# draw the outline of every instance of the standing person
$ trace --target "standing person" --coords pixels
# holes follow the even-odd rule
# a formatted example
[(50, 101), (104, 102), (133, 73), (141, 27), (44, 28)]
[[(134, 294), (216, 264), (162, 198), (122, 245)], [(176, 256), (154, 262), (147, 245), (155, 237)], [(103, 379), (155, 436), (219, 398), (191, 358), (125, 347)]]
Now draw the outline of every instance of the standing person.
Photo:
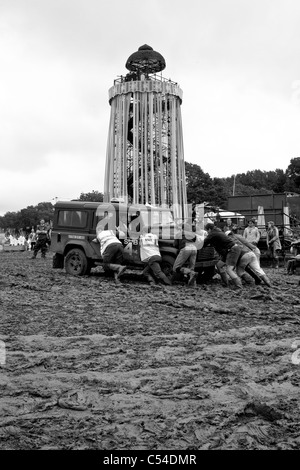
[(45, 224), (45, 220), (41, 219), (36, 231), (36, 241), (31, 259), (36, 259), (38, 251), (41, 250), (41, 256), (42, 258), (46, 258), (46, 253), (48, 248), (47, 244), (48, 240), (48, 229), (49, 227)]
[(123, 260), (123, 253), (124, 249), (122, 244), (115, 234), (113, 230), (103, 230), (103, 225), (100, 220), (96, 228), (96, 236), (100, 243), (100, 251), (103, 261), (103, 268), (105, 272), (113, 272), (114, 278), (116, 284), (120, 284), (120, 277), (126, 269), (126, 266), (122, 266)]
[(158, 236), (152, 233), (150, 227), (144, 227), (140, 236), (140, 257), (142, 262), (146, 265), (143, 271), (143, 274), (151, 285), (155, 285), (155, 278), (162, 281), (165, 285), (173, 285), (169, 278), (165, 275), (161, 269), (161, 265), (160, 264), (162, 260), (159, 248), (158, 241)]
[[(235, 238), (239, 238), (242, 243), (253, 251), (257, 258), (257, 260), (260, 266), (260, 257), (261, 253), (259, 248), (258, 247), (256, 242), (254, 241), (250, 241), (252, 237), (245, 237), (245, 235), (240, 235), (238, 234), (236, 229), (232, 229), (231, 232), (237, 237)], [(252, 218), (252, 224), (254, 224), (254, 220)], [(260, 239), (260, 233), (258, 230), (259, 236)], [(254, 228), (256, 228), (255, 225)], [(245, 231), (247, 229), (246, 227)], [(254, 239), (254, 234), (253, 237)]]
[(242, 246), (232, 240), (213, 224), (209, 223), (205, 225), (205, 229), (208, 233), (208, 236), (204, 240), (204, 247), (209, 246), (209, 245), (213, 246), (220, 256), (222, 261), (226, 264), (226, 271), (233, 283), (237, 288), (242, 288), (242, 283), (240, 278), (234, 271), (240, 256), (241, 256), (243, 248)]
[(47, 242), (49, 249), (51, 245), (51, 238), (53, 226), (53, 222), (51, 221), (49, 221), (47, 235)]
[(257, 227), (256, 227), (253, 219), (251, 219), (248, 221), (248, 225), (245, 229), (243, 233), (243, 237), (252, 244), (257, 246), (258, 243), (260, 238), (260, 233)]
[[(196, 285), (197, 274), (195, 271), (195, 267), (197, 255), (197, 248), (195, 243), (197, 239), (196, 234), (192, 230), (190, 224), (183, 224), (179, 232), (175, 236), (174, 246), (179, 250), (178, 254), (173, 266), (173, 274), (172, 279), (174, 280), (177, 273), (182, 273), (188, 281), (188, 285)], [(188, 262), (188, 268), (183, 266)]]
[(226, 222), (222, 229), (224, 233), (227, 231), (231, 231), (232, 229), (232, 222), (231, 218), (227, 218), (226, 221)]
[(29, 250), (32, 251), (34, 250), (34, 247), (36, 243), (36, 234), (34, 228), (32, 228), (30, 233), (28, 237)]
[(279, 231), (277, 227), (275, 225), (273, 221), (269, 221), (267, 225), (267, 236), (266, 240), (269, 253), (268, 254), (271, 259), (273, 263), (273, 267), (276, 269), (280, 268), (279, 267), (279, 260), (278, 251), (280, 251), (282, 247), (279, 237)]
[(289, 259), (287, 263), (287, 274), (291, 275), (296, 273), (296, 270), (297, 266), (300, 266), (300, 254), (298, 254), (298, 250), (300, 250), (299, 244), (299, 240), (296, 241), (291, 243), (290, 253), (293, 255), (293, 258)]

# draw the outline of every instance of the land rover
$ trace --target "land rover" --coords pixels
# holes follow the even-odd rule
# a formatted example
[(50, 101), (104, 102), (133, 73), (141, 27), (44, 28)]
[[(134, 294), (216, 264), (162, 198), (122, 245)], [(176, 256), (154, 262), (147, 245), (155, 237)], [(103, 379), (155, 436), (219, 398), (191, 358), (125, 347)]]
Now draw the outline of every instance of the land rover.
[[(159, 245), (162, 258), (162, 269), (167, 275), (171, 275), (173, 265), (178, 252), (174, 245), (174, 236), (177, 230), (172, 213), (169, 209), (159, 208), (146, 205), (130, 205), (114, 202), (108, 203), (73, 201), (59, 201), (55, 204), (55, 208), (51, 241), (51, 250), (54, 254), (53, 259), (53, 268), (65, 269), (67, 273), (76, 276), (87, 275), (92, 268), (102, 264), (102, 258), (100, 252), (100, 245), (96, 237), (96, 227), (100, 220), (105, 229), (117, 230), (122, 220), (126, 222), (127, 230), (115, 231), (124, 247), (124, 263), (131, 269), (143, 269), (143, 264), (140, 259), (139, 244), (139, 236), (144, 226), (151, 227), (151, 231), (157, 234), (159, 239)], [(213, 247), (199, 249), (197, 255), (196, 269), (199, 274), (198, 278), (200, 282), (209, 279), (214, 275), (217, 258), (216, 253)]]

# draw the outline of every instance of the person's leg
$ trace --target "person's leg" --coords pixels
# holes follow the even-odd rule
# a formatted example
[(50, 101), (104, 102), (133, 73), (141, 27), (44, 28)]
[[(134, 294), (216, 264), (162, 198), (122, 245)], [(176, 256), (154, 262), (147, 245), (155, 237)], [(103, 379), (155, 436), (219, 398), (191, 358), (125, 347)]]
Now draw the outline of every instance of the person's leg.
[(239, 288), (242, 288), (242, 283), (240, 278), (234, 271), (239, 259), (242, 252), (242, 247), (237, 245), (234, 245), (228, 253), (226, 257), (225, 264), (226, 262), (227, 273), (230, 278), (235, 286)]
[(111, 245), (111, 258), (110, 267), (114, 272), (115, 283), (120, 283), (119, 279), (126, 269), (126, 266), (122, 266), (123, 260), (123, 248), (122, 244), (118, 243)]
[(114, 250), (112, 258), (112, 261), (117, 264), (122, 265), (123, 261), (123, 246), (120, 244), (115, 244), (114, 246)]
[(196, 262), (197, 255), (197, 251), (196, 247), (189, 247), (188, 250), (190, 251), (190, 255), (188, 259), (188, 265), (191, 270), (194, 271)]
[(222, 282), (223, 285), (228, 287), (229, 283), (229, 278), (227, 274), (226, 265), (221, 259), (216, 263), (216, 269), (218, 274), (220, 275)]
[(173, 266), (173, 272), (175, 272), (179, 273), (182, 267), (186, 262), (188, 259), (190, 255), (190, 252), (185, 249), (187, 248), (182, 248), (178, 254)]
[(163, 283), (167, 285), (171, 285), (172, 283), (170, 279), (165, 275), (161, 269), (160, 263), (158, 260), (154, 259), (155, 260), (150, 259), (149, 262), (149, 266), (155, 278), (156, 278), (163, 281)]
[(189, 277), (188, 284), (189, 285), (195, 286), (196, 284), (196, 280), (198, 275), (195, 271), (195, 267), (197, 255), (197, 250), (195, 246), (191, 246), (193, 247), (188, 247), (189, 251), (190, 251), (190, 255), (188, 260), (188, 264), (190, 272), (188, 274)]
[(273, 254), (274, 264), (275, 269), (278, 269), (279, 267), (279, 255), (278, 250), (273, 250)]
[(46, 240), (42, 240), (41, 247), (41, 256), (42, 258), (46, 258), (47, 247)]
[(261, 269), (255, 253), (251, 251), (250, 251), (246, 253), (238, 260), (237, 270), (237, 274), (244, 279), (245, 275), (249, 275), (255, 280), (255, 284), (257, 285), (261, 284), (262, 280), (262, 276), (266, 273)]
[(257, 248), (259, 247), (256, 247), (253, 252), (254, 252), (254, 253), (256, 256), (259, 263), (260, 265), (260, 259), (261, 253), (259, 249)]
[(118, 273), (120, 265), (113, 263), (113, 259), (115, 254), (115, 244), (112, 244), (107, 247), (103, 255), (102, 256), (103, 264), (103, 268), (106, 273), (108, 273), (113, 272), (114, 276), (115, 282), (118, 283)]
[(296, 265), (297, 261), (295, 260), (290, 260), (288, 261), (287, 270), (288, 274), (293, 275), (291, 274), (295, 274), (296, 269)]
[(37, 256), (38, 252), (40, 248), (40, 243), (38, 240), (35, 244), (33, 254), (32, 259), (35, 259)]
[[(191, 273), (194, 273), (194, 269), (197, 255), (197, 250), (192, 248), (192, 249), (188, 246), (182, 249), (179, 253), (177, 257), (173, 266), (173, 272), (177, 272), (177, 273), (181, 272), (184, 276), (189, 277), (190, 277)], [(183, 266), (187, 263), (188, 263), (189, 267), (187, 267)]]
[(143, 270), (143, 274), (146, 279), (149, 283), (151, 285), (155, 285), (155, 280), (152, 276), (150, 272), (150, 268), (148, 264), (147, 264)]

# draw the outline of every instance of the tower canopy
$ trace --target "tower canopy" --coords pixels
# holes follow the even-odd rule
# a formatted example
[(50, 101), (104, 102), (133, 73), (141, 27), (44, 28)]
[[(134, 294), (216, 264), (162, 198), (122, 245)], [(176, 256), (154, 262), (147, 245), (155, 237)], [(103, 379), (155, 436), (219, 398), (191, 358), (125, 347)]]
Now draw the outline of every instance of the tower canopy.
[(126, 63), (126, 68), (131, 71), (143, 73), (147, 74), (159, 72), (165, 69), (166, 65), (164, 57), (159, 53), (153, 50), (153, 48), (146, 44), (142, 46), (137, 51), (130, 55)]

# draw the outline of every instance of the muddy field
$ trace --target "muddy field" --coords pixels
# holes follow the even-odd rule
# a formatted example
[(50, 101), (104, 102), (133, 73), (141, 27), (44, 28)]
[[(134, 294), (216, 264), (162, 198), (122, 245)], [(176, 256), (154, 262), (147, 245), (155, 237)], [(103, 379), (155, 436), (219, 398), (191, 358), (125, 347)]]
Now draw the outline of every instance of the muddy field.
[(300, 402), (299, 398), (300, 368), (295, 342), (300, 339), (300, 317), (299, 276), (286, 276), (284, 265), (278, 270), (265, 268), (273, 284), (272, 288), (245, 285), (242, 292), (223, 287), (217, 275), (209, 283), (192, 288), (180, 285), (149, 287), (138, 272), (126, 272), (121, 286), (115, 286), (112, 280), (105, 277), (101, 268), (93, 269), (90, 276), (78, 278), (68, 276), (63, 270), (52, 270), (52, 254), (45, 259), (30, 260), (31, 252), (9, 253), (0, 252), (1, 359), (0, 372), (0, 449), (89, 449), (116, 450), (300, 449)]

